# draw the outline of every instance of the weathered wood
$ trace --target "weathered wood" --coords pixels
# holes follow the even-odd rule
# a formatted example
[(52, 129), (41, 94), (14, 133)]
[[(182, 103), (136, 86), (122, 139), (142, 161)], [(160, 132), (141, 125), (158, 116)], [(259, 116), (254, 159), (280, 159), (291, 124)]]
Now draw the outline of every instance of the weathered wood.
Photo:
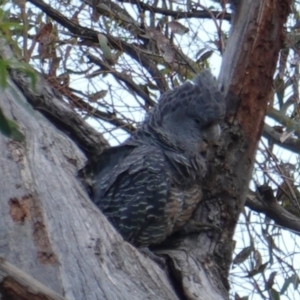
[(77, 299), (178, 299), (165, 273), (153, 261), (139, 253), (135, 248), (122, 240), (98, 209), (92, 203), (76, 177), (77, 171), (84, 165), (85, 157), (75, 144), (64, 134), (59, 131), (39, 113), (33, 110), (13, 82), (9, 81), (5, 91), (1, 91), (0, 105), (6, 116), (18, 123), (26, 138), (24, 143), (16, 142), (0, 134), (0, 148), (1, 154), (0, 167), (2, 174), (0, 184), (1, 195), (0, 208), (0, 254), (8, 261), (54, 291), (70, 300)]
[(236, 224), (241, 210), (244, 205), (252, 172), (257, 144), (261, 136), (268, 103), (272, 95), (273, 77), (279, 52), (284, 40), (283, 30), (289, 11), (290, 0), (282, 1), (272, 0), (268, 1), (252, 0), (238, 1), (237, 9), (224, 56), (219, 80), (227, 98), (227, 117), (223, 129), (220, 145), (212, 157), (211, 171), (204, 185), (204, 198), (195, 216), (196, 220), (202, 223), (208, 223), (221, 227), (221, 233), (209, 230), (205, 233), (184, 239), (173, 251), (164, 251), (174, 262), (182, 285), (182, 289), (187, 299), (227, 299), (229, 286), (228, 279), (233, 249), (233, 236)]
[(22, 299), (41, 300), (67, 300), (67, 299), (54, 292), (50, 289), (33, 278), (27, 274), (17, 268), (0, 257), (0, 293), (3, 297), (3, 299), (18, 300), (22, 297)]

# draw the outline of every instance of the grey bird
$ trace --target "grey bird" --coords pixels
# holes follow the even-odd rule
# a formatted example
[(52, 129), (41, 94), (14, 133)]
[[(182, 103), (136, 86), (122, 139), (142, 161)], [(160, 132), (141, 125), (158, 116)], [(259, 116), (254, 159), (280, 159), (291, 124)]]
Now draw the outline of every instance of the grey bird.
[(206, 151), (219, 140), (220, 132), (219, 122), (223, 119), (225, 112), (225, 102), (224, 97), (218, 88), (216, 81), (209, 71), (204, 71), (195, 77), (193, 82), (188, 81), (161, 96), (156, 107), (149, 113), (140, 127), (124, 144), (105, 150), (90, 167), (93, 174), (93, 191), (92, 200), (127, 241), (137, 246), (142, 247), (160, 243), (173, 233), (182, 228), (190, 219), (202, 197), (201, 183), (207, 171)]

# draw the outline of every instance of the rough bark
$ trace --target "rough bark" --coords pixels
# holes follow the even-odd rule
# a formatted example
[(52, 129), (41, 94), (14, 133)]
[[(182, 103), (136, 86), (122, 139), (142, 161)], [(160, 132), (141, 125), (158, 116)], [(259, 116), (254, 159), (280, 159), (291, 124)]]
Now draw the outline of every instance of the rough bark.
[[(272, 79), (279, 50), (283, 42), (283, 28), (289, 9), (290, 0), (278, 1), (245, 0), (239, 3), (225, 54), (220, 79), (228, 99), (228, 114), (223, 129), (223, 137), (220, 145), (211, 158), (212, 167), (204, 188), (205, 196), (201, 206), (194, 216), (197, 221), (222, 228), (221, 232), (217, 230), (208, 230), (183, 237), (177, 236), (170, 238), (157, 252), (166, 255), (168, 269), (167, 273), (130, 245), (124, 242), (90, 200), (76, 177), (78, 170), (85, 164), (85, 157), (70, 137), (83, 149), (78, 132), (73, 130), (69, 137), (56, 129), (57, 122), (44, 112), (51, 122), (32, 109), (16, 85), (10, 80), (5, 92), (1, 92), (0, 105), (7, 117), (16, 120), (26, 137), (25, 143), (15, 142), (0, 135), (0, 147), (2, 155), (0, 165), (3, 175), (0, 184), (1, 195), (0, 208), (0, 253), (2, 257), (52, 290), (68, 299), (228, 299), (228, 272), (231, 261), (233, 232), (241, 209), (244, 204), (250, 178), (256, 146), (262, 131), (264, 118), (272, 87)], [(17, 77), (13, 79), (20, 86), (23, 93), (30, 98), (35, 95), (25, 93), (26, 88)], [(40, 80), (37, 87), (37, 95), (43, 95), (44, 82)], [(0, 287), (7, 277), (3, 275), (0, 279)], [(58, 107), (59, 100), (54, 97), (53, 102)], [(66, 125), (65, 129), (71, 130), (72, 126)], [(59, 124), (60, 128), (64, 127), (63, 120)]]
[(284, 42), (283, 30), (289, 11), (289, 1), (251, 1), (241, 1), (236, 9), (234, 20), (226, 50), (223, 59), (223, 63), (219, 80), (227, 98), (227, 117), (223, 129), (221, 145), (212, 158), (213, 162), (210, 176), (208, 176), (204, 191), (205, 197), (195, 217), (196, 220), (218, 226), (223, 229), (221, 233), (215, 232), (201, 234), (196, 237), (185, 238), (175, 250), (166, 253), (176, 262), (176, 266), (183, 275), (182, 280), (183, 290), (188, 299), (226, 299), (226, 289), (228, 289), (228, 276), (233, 248), (232, 241), (234, 230), (242, 207), (244, 206), (252, 171), (257, 144), (261, 136), (268, 103), (272, 94), (273, 77), (279, 52)]
[(1, 280), (0, 289), (0, 295), (3, 297), (0, 299), (21, 300), (26, 300), (30, 299), (35, 300), (65, 300), (67, 299), (60, 296), (60, 295), (54, 292), (30, 276), (6, 261), (0, 257), (0, 282)]
[[(2, 257), (49, 288), (68, 299), (178, 299), (164, 271), (133, 247), (122, 240), (98, 209), (91, 202), (76, 176), (79, 169), (84, 165), (85, 157), (69, 137), (62, 133), (41, 115), (32, 109), (13, 82), (9, 81), (5, 91), (1, 91), (0, 104), (6, 116), (18, 123), (26, 138), (23, 144), (0, 135), (0, 145), (2, 156), (0, 167), (2, 171), (0, 211), (0, 252)], [(4, 275), (0, 280), (0, 285), (4, 284), (8, 277)], [(42, 81), (36, 86), (39, 91), (45, 87), (39, 85)], [(4, 297), (4, 292), (0, 290)]]

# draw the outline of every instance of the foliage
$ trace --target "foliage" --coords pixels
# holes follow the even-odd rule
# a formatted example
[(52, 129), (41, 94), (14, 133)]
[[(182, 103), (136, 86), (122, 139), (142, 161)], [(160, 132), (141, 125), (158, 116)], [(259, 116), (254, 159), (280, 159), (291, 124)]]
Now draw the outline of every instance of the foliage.
[(14, 122), (6, 117), (5, 116), (0, 108), (0, 132), (6, 136), (12, 138), (17, 141), (22, 141), (24, 140), (24, 136), (18, 129), (18, 125)]
[[(0, 88), (3, 89), (7, 86), (8, 73), (8, 69), (16, 69), (21, 70), (30, 77), (33, 89), (36, 82), (36, 76), (34, 70), (31, 69), (28, 64), (22, 62), (18, 62), (11, 60), (4, 59), (0, 59)], [(5, 117), (0, 107), (0, 132), (6, 136), (11, 138), (17, 141), (24, 141), (24, 135), (19, 131), (18, 126), (15, 122)], [(6, 41), (7, 40), (14, 44), (14, 42), (11, 38), (11, 32), (15, 30), (19, 30), (24, 27), (18, 22), (13, 22), (9, 20), (9, 13), (3, 9), (0, 8), (0, 35), (6, 37)]]

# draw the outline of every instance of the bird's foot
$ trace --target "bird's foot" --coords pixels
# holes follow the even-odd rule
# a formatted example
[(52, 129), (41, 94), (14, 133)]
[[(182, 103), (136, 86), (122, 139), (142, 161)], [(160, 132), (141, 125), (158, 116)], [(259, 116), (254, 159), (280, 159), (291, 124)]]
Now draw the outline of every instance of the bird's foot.
[(139, 248), (139, 251), (143, 254), (151, 259), (155, 262), (163, 269), (167, 268), (166, 267), (166, 260), (162, 257), (159, 256), (154, 253), (148, 248), (144, 247), (146, 248)]
[(205, 231), (205, 232), (210, 230), (211, 231), (215, 231), (218, 233), (222, 232), (221, 231), (221, 228), (218, 226), (212, 224), (200, 222), (201, 221), (190, 220), (183, 228), (183, 232), (186, 234), (195, 233), (199, 233)]

